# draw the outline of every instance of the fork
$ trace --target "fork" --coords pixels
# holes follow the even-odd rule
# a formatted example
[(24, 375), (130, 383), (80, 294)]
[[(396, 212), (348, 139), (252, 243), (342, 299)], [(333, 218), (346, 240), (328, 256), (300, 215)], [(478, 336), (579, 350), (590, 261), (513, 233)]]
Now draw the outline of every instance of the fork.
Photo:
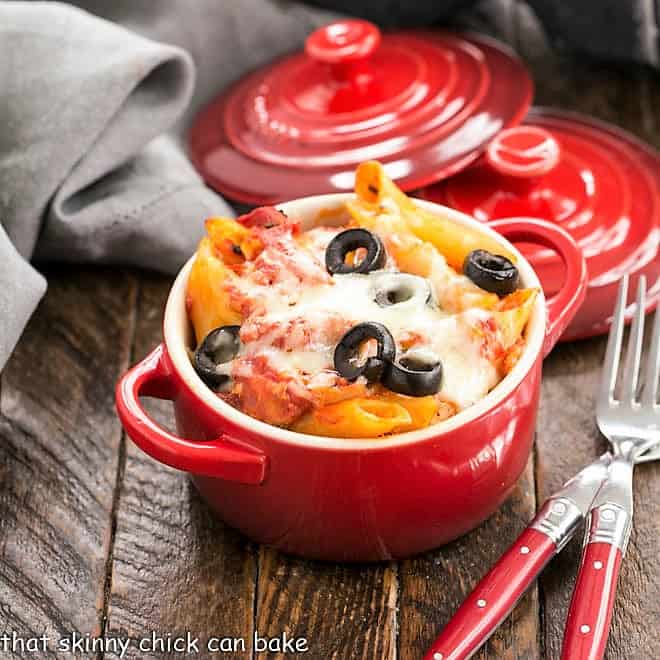
[[(632, 464), (660, 459), (660, 407), (656, 403), (660, 365), (660, 309), (656, 310), (651, 349), (646, 363), (644, 391), (640, 402), (634, 398), (639, 383), (645, 302), (645, 279), (640, 277), (636, 311), (632, 325), (620, 400), (613, 397), (620, 358), (628, 283), (626, 275), (620, 285), (606, 352), (603, 384), (599, 395), (598, 424), (612, 444), (612, 449), (583, 469), (543, 503), (536, 517), (474, 589), (442, 631), (425, 656), (423, 660), (464, 660), (471, 657), (495, 630), (551, 558), (562, 550), (575, 533), (582, 521), (588, 518), (587, 530), (594, 531), (587, 536), (581, 586), (577, 585), (568, 621), (563, 660), (597, 659), (604, 649), (607, 638), (618, 570), (630, 531), (632, 515)], [(596, 592), (602, 595), (596, 603), (593, 596)], [(595, 552), (599, 558), (590, 558)]]
[(624, 320), (628, 283), (627, 277), (621, 282), (606, 351), (601, 389), (597, 399), (596, 420), (601, 433), (611, 442), (612, 452), (607, 479), (597, 494), (587, 517), (585, 538), (580, 568), (568, 614), (561, 656), (562, 660), (595, 660), (603, 656), (609, 632), (620, 565), (626, 549), (632, 527), (633, 505), (632, 480), (635, 462), (660, 436), (660, 406), (656, 403), (660, 370), (660, 312), (656, 312), (650, 352), (646, 361), (641, 397), (637, 396), (638, 391), (644, 331), (645, 279), (642, 275), (639, 280), (635, 311), (627, 348), (619, 398), (614, 397), (622, 351)]

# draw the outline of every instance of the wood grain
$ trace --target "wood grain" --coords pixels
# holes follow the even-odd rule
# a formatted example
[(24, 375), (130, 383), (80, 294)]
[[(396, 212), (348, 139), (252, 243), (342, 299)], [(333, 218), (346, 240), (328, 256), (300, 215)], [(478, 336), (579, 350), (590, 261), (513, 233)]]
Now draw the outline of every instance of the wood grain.
[[(520, 3), (518, 12), (520, 48), (531, 68), (537, 82), (536, 103), (559, 106), (565, 109), (588, 113), (621, 126), (642, 138), (660, 144), (660, 115), (656, 109), (660, 96), (657, 78), (647, 74), (640, 68), (615, 67), (556, 55), (538, 31), (528, 10)], [(538, 437), (537, 487), (540, 501), (552, 493), (561, 483), (605, 449), (606, 444), (597, 431), (594, 421), (595, 400), (606, 339), (599, 338), (557, 347), (545, 363)], [(658, 501), (650, 495), (660, 487), (660, 469), (656, 466), (646, 466), (638, 470), (635, 483), (636, 497), (635, 528), (628, 555), (623, 563), (607, 657), (637, 659), (656, 657), (660, 639), (657, 626), (648, 624), (660, 618), (660, 589), (657, 578), (660, 568), (658, 526)], [(559, 658), (566, 614), (580, 557), (580, 538), (564, 550), (545, 573), (541, 583), (542, 607), (544, 622), (543, 647), (548, 660)]]
[[(471, 533), (442, 548), (402, 563), (400, 570), (400, 623), (399, 654), (400, 660), (419, 660), (461, 603), (534, 516), (535, 506), (533, 463), (531, 458), (513, 494), (497, 513)], [(540, 657), (538, 641), (540, 635), (537, 591), (535, 585), (519, 603), (512, 613), (475, 657), (484, 660), (488, 658), (533, 660)]]
[[(513, 495), (493, 517), (470, 534), (445, 547), (411, 560), (402, 562), (400, 570), (399, 656), (401, 660), (416, 660), (421, 657), (464, 599), (535, 514), (536, 506), (533, 461), (532, 456)], [(540, 657), (539, 640), (541, 636), (539, 607), (537, 590), (535, 585), (522, 600), (503, 624), (475, 657), (482, 659), (492, 658), (533, 660)], [(486, 33), (512, 45), (517, 44), (516, 0), (497, 0), (493, 2), (480, 2), (468, 12), (457, 16), (453, 22), (455, 27)]]
[[(257, 632), (263, 636), (277, 637), (286, 632), (295, 637), (303, 637), (308, 640), (309, 652), (301, 657), (351, 660), (355, 659), (394, 660), (396, 655), (397, 573), (396, 564), (347, 565), (306, 561), (284, 556), (270, 549), (262, 548), (260, 555), (257, 601)], [(257, 658), (284, 658), (283, 653), (257, 654)]]
[[(605, 341), (596, 339), (558, 347), (546, 361), (535, 464), (531, 460), (512, 498), (487, 523), (450, 545), (400, 564), (344, 565), (303, 561), (257, 547), (216, 519), (181, 474), (152, 461), (121, 436), (113, 405), (113, 388), (118, 374), (160, 341), (160, 320), (169, 282), (163, 278), (114, 270), (64, 269), (49, 272), (50, 290), (3, 375), (0, 403), (0, 630), (17, 630), (24, 636), (46, 633), (56, 637), (74, 631), (132, 638), (131, 658), (179, 657), (184, 654), (140, 651), (136, 642), (154, 630), (164, 636), (189, 633), (200, 639), (200, 658), (212, 656), (203, 647), (210, 636), (245, 638), (246, 650), (214, 657), (253, 658), (252, 635), (306, 637), (309, 651), (299, 657), (318, 659), (412, 660), (419, 658), (467, 594), (533, 516), (536, 504), (605, 448), (593, 421), (594, 398)], [(573, 59), (553, 52), (529, 10), (519, 0), (484, 0), (472, 13), (455, 17), (457, 26), (485, 31), (516, 46), (535, 73), (537, 103), (586, 112), (618, 124), (660, 147), (660, 85), (656, 74)], [(623, 566), (608, 653), (610, 660), (657, 658), (660, 612), (660, 464), (637, 469), (635, 528)], [(579, 540), (567, 548), (544, 572), (538, 589), (532, 589), (476, 658), (558, 659), (565, 618), (579, 556)], [(171, 425), (170, 404), (156, 401), (147, 407), (162, 424)], [(282, 653), (258, 653), (259, 658), (282, 658)]]
[[(132, 639), (131, 648), (125, 658), (163, 657), (150, 643), (140, 651), (139, 642), (155, 631), (163, 638), (185, 636), (187, 632), (200, 641), (197, 658), (216, 657), (249, 658), (251, 654), (254, 590), (256, 575), (256, 551), (245, 538), (222, 524), (200, 499), (185, 474), (163, 466), (142, 453), (130, 440), (126, 439), (125, 463), (117, 508), (112, 577), (108, 611), (108, 633)], [(140, 291), (137, 313), (134, 362), (146, 355), (162, 338), (161, 319), (171, 280), (156, 276), (143, 275), (140, 279)], [(206, 649), (210, 637), (236, 637), (245, 639), (245, 651), (223, 655), (213, 654)], [(147, 400), (147, 406), (153, 417), (166, 426), (173, 427), (172, 408), (170, 402)], [(184, 657), (185, 653), (172, 652), (166, 657)]]
[[(594, 419), (595, 401), (606, 340), (599, 338), (556, 348), (547, 361), (539, 423), (537, 480), (541, 496), (545, 497), (558, 488), (563, 481), (604, 451), (607, 445), (596, 429)], [(660, 490), (660, 466), (652, 464), (638, 467), (635, 477), (635, 524), (628, 551), (622, 566), (612, 627), (606, 657), (613, 659), (626, 658), (653, 658), (660, 645), (660, 631), (648, 622), (660, 620), (660, 587), (656, 576), (660, 573), (660, 504), (656, 495)], [(542, 580), (542, 586), (545, 627), (544, 642), (548, 659), (559, 658), (566, 615), (581, 554), (581, 539), (579, 535), (554, 561)]]
[(517, 37), (516, 48), (531, 70), (535, 83), (534, 105), (551, 106), (580, 112), (628, 127), (634, 132), (639, 132), (643, 124), (640, 89), (644, 75), (641, 67), (617, 65), (611, 63), (595, 62), (583, 56), (578, 57), (561, 54), (557, 44), (550, 44), (531, 10), (524, 2), (518, 2), (516, 9)]
[(660, 76), (657, 72), (645, 71), (641, 81), (641, 92), (642, 120), (641, 129), (637, 131), (640, 137), (646, 140), (657, 149), (660, 149)]
[[(594, 423), (594, 397), (599, 376), (598, 371), (605, 342), (601, 338), (572, 344), (558, 346), (545, 361), (537, 437), (537, 485), (540, 501), (559, 489), (564, 481), (598, 456), (606, 447), (599, 435)], [(541, 579), (542, 604), (544, 617), (544, 643), (545, 657), (549, 659), (559, 658), (565, 620), (580, 557), (581, 539), (579, 534), (550, 565)]]
[(82, 269), (49, 271), (49, 289), (3, 374), (0, 426), (0, 631), (14, 631), (25, 637), (46, 633), (56, 639), (74, 632), (96, 634), (101, 630), (106, 561), (111, 535), (111, 512), (121, 428), (114, 412), (113, 385), (128, 363), (135, 285), (134, 279), (121, 271)]

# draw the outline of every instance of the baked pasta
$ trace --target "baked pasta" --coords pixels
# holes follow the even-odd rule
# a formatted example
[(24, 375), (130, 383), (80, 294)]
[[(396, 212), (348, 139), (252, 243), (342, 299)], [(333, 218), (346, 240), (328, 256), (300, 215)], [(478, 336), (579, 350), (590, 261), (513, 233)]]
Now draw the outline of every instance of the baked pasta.
[(489, 236), (422, 209), (398, 189), (377, 162), (365, 162), (356, 170), (356, 196), (346, 203), (347, 220), (343, 226), (319, 226), (304, 232), (297, 220), (272, 207), (260, 207), (236, 220), (217, 216), (206, 221), (207, 234), (199, 245), (187, 286), (187, 309), (196, 337), (191, 356), (197, 373), (222, 399), (254, 418), (299, 432), (341, 438), (372, 438), (419, 429), (448, 418), (484, 397), (513, 367), (524, 345), (524, 331), (538, 291), (519, 287), (516, 259)]

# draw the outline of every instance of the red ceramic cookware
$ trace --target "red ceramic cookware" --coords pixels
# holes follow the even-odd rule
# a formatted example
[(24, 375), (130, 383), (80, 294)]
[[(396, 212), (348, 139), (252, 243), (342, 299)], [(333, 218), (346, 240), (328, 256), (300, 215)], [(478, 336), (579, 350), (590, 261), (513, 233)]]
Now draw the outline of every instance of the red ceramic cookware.
[(231, 198), (251, 204), (270, 204), (300, 196), (353, 190), (355, 165), (370, 158), (382, 161), (388, 174), (404, 190), (425, 185), (459, 171), (478, 156), (488, 142), (502, 129), (517, 124), (524, 116), (532, 99), (532, 83), (526, 68), (508, 48), (486, 37), (425, 30), (380, 33), (377, 27), (363, 20), (344, 20), (316, 30), (306, 41), (305, 53), (295, 53), (245, 77), (217, 97), (195, 120), (190, 137), (190, 157), (208, 184)]
[[(656, 305), (660, 296), (660, 259), (657, 252), (660, 239), (660, 154), (631, 135), (615, 127), (587, 117), (563, 111), (538, 108), (530, 112), (523, 125), (500, 132), (489, 145), (483, 159), (453, 178), (422, 191), (423, 198), (452, 206), (484, 222), (509, 217), (530, 217), (548, 220), (562, 227), (573, 236), (584, 251), (589, 271), (589, 287), (585, 303), (565, 332), (563, 341), (601, 334), (607, 331), (610, 322), (609, 311), (622, 275), (627, 272), (631, 278), (631, 291), (635, 291), (639, 275), (645, 275), (649, 284), (648, 311)], [(522, 247), (522, 251), (534, 266), (547, 294), (561, 286), (563, 271), (561, 261), (549, 251), (538, 247)]]
[[(116, 391), (117, 411), (128, 434), (139, 447), (159, 461), (190, 473), (200, 493), (227, 523), (258, 542), (269, 544), (283, 551), (312, 558), (349, 561), (403, 558), (442, 544), (470, 530), (495, 511), (513, 487), (525, 465), (532, 445), (538, 403), (542, 361), (579, 308), (586, 289), (586, 266), (580, 250), (566, 232), (553, 224), (535, 221), (504, 221), (496, 224), (496, 231), (458, 212), (425, 202), (418, 202), (461, 224), (477, 228), (517, 255), (522, 284), (527, 287), (540, 286), (534, 270), (507, 240), (540, 244), (557, 251), (567, 270), (561, 290), (547, 302), (539, 295), (528, 325), (526, 345), (517, 364), (498, 386), (481, 401), (436, 426), (380, 439), (334, 439), (296, 433), (269, 425), (249, 417), (221, 400), (196, 376), (187, 351), (192, 337), (185, 307), (185, 291), (192, 260), (180, 271), (169, 296), (164, 317), (164, 342), (122, 377)], [(304, 229), (327, 222), (351, 194), (334, 194), (292, 201), (280, 207), (289, 215), (302, 219)], [(172, 400), (179, 434), (169, 433), (149, 418), (139, 401), (141, 395)]]

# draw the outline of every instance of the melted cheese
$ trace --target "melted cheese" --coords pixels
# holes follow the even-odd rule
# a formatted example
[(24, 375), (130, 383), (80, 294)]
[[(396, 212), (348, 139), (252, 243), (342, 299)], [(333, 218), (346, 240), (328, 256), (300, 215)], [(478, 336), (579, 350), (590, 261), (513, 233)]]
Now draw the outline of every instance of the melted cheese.
[(378, 271), (367, 275), (335, 275), (330, 282), (304, 287), (260, 287), (259, 295), (262, 303), (261, 314), (255, 319), (247, 319), (247, 327), (252, 322), (269, 329), (255, 339), (244, 344), (239, 355), (267, 355), (273, 366), (284, 373), (304, 375), (310, 388), (327, 385), (329, 371), (334, 370), (333, 355), (337, 342), (350, 327), (365, 321), (377, 322), (386, 326), (396, 340), (399, 357), (404, 351), (400, 344), (414, 335), (414, 347), (409, 351), (430, 360), (440, 360), (443, 365), (443, 383), (439, 396), (462, 409), (482, 398), (499, 380), (497, 369), (482, 353), (479, 335), (474, 330), (475, 324), (488, 318), (488, 311), (473, 309), (457, 314), (449, 314), (441, 310), (433, 299), (427, 302), (430, 285), (426, 279), (403, 274), (416, 293), (413, 297), (397, 304), (382, 306), (375, 301), (375, 292), (399, 273)]

